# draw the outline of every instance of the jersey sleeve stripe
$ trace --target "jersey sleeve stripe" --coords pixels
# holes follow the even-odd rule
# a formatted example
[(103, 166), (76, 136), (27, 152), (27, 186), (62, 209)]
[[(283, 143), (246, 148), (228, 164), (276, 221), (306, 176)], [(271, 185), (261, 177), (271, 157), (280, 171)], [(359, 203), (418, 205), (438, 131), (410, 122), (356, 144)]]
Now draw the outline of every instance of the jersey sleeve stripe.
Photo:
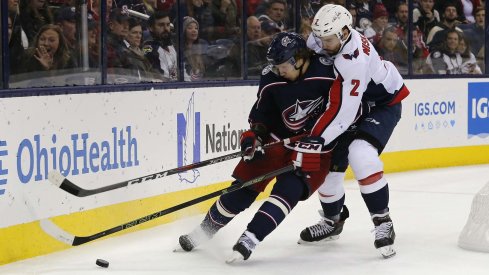
[(337, 79), (334, 81), (330, 90), (328, 107), (326, 111), (323, 113), (314, 126), (311, 133), (312, 136), (320, 136), (324, 131), (328, 127), (338, 114), (342, 103), (342, 91), (343, 87), (342, 84), (343, 80), (340, 74)]

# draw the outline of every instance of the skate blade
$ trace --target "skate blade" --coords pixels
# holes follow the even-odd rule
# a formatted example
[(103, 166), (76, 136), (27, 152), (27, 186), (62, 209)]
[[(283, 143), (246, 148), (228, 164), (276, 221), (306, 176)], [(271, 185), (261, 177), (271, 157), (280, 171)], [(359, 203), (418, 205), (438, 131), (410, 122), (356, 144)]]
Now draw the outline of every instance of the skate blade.
[(297, 243), (303, 245), (321, 245), (325, 243), (339, 239), (339, 235), (335, 235), (337, 236), (332, 236), (321, 240), (319, 241), (315, 241), (311, 242), (300, 239), (299, 239)]
[(227, 264), (231, 264), (239, 262), (243, 262), (244, 260), (244, 258), (242, 254), (237, 251), (233, 251), (233, 253), (230, 258), (229, 258), (225, 261)]
[(396, 255), (396, 252), (391, 245), (387, 245), (389, 246), (386, 246), (378, 248), (379, 251), (383, 257), (383, 258), (387, 259), (392, 257)]

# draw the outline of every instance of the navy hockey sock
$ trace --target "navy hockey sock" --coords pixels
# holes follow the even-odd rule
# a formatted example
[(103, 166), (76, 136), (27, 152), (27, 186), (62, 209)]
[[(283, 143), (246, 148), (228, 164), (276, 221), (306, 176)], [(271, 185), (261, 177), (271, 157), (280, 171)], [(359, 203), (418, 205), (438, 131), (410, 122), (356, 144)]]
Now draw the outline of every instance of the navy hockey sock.
[(345, 195), (343, 195), (339, 200), (331, 203), (325, 203), (321, 201), (321, 205), (323, 210), (324, 216), (326, 218), (336, 221), (338, 221), (340, 217), (340, 213), (345, 201)]
[(294, 175), (286, 174), (278, 177), (270, 196), (263, 204), (248, 225), (247, 230), (255, 234), (257, 239), (261, 241), (269, 234), (284, 220), (286, 216), (295, 206), (301, 198), (305, 187), (301, 179)]
[(370, 213), (377, 214), (381, 214), (385, 212), (388, 208), (389, 198), (389, 189), (387, 183), (385, 186), (378, 190), (372, 193), (366, 194), (362, 193), (362, 196)]

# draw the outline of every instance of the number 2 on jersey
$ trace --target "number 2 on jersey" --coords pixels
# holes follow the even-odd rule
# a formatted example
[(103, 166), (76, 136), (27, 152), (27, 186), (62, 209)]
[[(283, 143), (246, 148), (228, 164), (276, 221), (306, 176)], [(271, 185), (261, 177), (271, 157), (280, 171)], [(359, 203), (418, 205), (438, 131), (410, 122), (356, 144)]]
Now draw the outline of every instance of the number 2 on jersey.
[(353, 87), (350, 93), (351, 96), (357, 96), (360, 94), (357, 91), (358, 88), (360, 84), (360, 80), (356, 79), (352, 79), (351, 83), (353, 86)]

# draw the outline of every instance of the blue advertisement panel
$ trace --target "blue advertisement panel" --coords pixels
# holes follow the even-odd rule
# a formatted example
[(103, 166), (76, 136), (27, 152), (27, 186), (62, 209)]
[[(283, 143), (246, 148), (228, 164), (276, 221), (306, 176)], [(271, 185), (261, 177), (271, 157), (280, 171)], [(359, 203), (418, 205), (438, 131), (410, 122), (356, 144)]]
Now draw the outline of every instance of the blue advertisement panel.
[(478, 136), (482, 138), (487, 138), (489, 135), (489, 83), (468, 83), (468, 137)]

